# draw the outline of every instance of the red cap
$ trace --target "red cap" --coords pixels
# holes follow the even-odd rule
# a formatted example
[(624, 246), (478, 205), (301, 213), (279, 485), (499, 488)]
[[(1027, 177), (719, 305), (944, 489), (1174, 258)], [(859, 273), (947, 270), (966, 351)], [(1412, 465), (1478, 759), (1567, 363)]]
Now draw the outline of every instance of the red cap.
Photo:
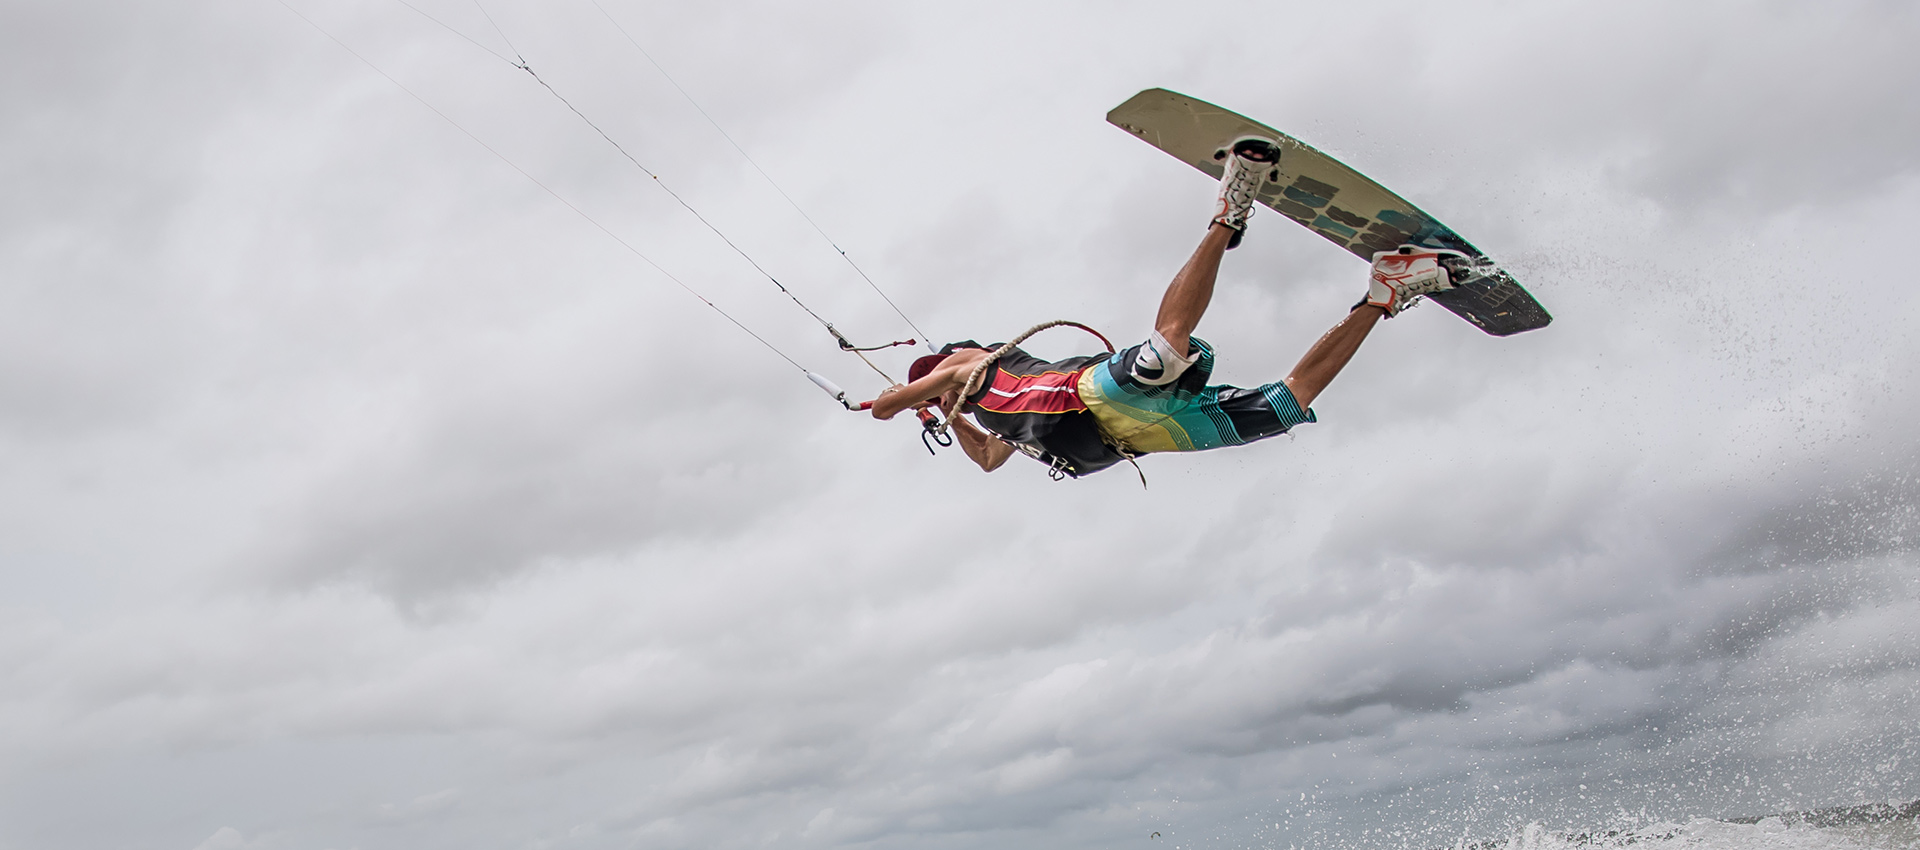
[[(918, 380), (929, 374), (950, 356), (952, 352), (926, 355), (918, 358), (912, 363), (908, 371), (908, 383)], [(939, 399), (935, 397), (926, 399), (927, 403), (938, 403)]]
[(916, 359), (911, 365), (907, 374), (909, 383), (920, 379), (929, 374), (950, 356), (950, 352), (926, 355)]

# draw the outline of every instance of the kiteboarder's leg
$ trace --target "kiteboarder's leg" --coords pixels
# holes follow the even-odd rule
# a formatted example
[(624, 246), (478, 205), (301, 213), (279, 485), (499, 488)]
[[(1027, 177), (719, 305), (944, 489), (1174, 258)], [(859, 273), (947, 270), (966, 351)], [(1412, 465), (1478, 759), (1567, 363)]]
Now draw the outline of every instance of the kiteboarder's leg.
[(1172, 352), (1183, 354), (1189, 351), (1189, 337), (1208, 307), (1213, 293), (1222, 257), (1228, 242), (1237, 232), (1223, 224), (1216, 223), (1211, 225), (1194, 253), (1175, 277), (1164, 294), (1155, 322), (1155, 329), (1168, 344)]
[(1423, 296), (1453, 288), (1453, 284), (1442, 259), (1464, 257), (1457, 251), (1403, 244), (1398, 250), (1376, 252), (1370, 273), (1368, 295), (1350, 314), (1315, 343), (1284, 380), (1303, 408), (1308, 407), (1350, 360), (1372, 328), (1380, 319), (1394, 316)]
[(1347, 364), (1378, 321), (1386, 315), (1386, 309), (1375, 305), (1362, 304), (1350, 312), (1348, 316), (1323, 335), (1304, 355), (1284, 381), (1302, 408), (1307, 408)]
[(1213, 219), (1198, 248), (1170, 285), (1163, 298), (1155, 323), (1156, 332), (1166, 342), (1170, 356), (1183, 359), (1191, 353), (1188, 339), (1210, 302), (1223, 252), (1238, 245), (1251, 215), (1257, 192), (1279, 159), (1279, 148), (1270, 140), (1248, 137), (1236, 141), (1232, 146), (1224, 168)]

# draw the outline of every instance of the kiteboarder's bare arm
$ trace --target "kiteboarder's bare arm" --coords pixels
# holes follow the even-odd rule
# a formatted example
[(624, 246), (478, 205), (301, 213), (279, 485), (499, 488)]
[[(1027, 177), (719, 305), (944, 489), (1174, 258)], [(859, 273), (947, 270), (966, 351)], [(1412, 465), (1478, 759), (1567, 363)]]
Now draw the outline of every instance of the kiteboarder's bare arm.
[(979, 349), (966, 349), (956, 352), (928, 374), (905, 385), (896, 385), (887, 389), (871, 402), (871, 414), (875, 419), (888, 420), (906, 409), (916, 409), (926, 406), (929, 399), (942, 399), (959, 391), (974, 368), (989, 353)]
[(985, 472), (993, 472), (1005, 464), (1015, 451), (1011, 446), (977, 428), (962, 416), (953, 416), (951, 420), (953, 432), (964, 452)]
[(973, 370), (989, 352), (978, 349), (964, 349), (955, 353), (926, 375), (905, 385), (896, 385), (882, 392), (870, 405), (872, 416), (886, 421), (904, 410), (928, 407), (936, 399), (951, 423), (951, 429), (966, 455), (986, 472), (991, 472), (1003, 466), (1015, 451), (1012, 447), (980, 429), (954, 412), (958, 406), (958, 395)]

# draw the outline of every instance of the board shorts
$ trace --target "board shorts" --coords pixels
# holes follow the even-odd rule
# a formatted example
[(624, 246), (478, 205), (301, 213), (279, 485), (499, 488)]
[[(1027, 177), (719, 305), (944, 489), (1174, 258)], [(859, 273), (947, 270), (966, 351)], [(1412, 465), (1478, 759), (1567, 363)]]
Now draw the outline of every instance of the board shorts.
[(1173, 354), (1166, 340), (1156, 331), (1145, 341), (1084, 370), (1076, 389), (1105, 436), (1134, 453), (1197, 451), (1227, 446), (1236, 446), (1284, 433), (1297, 424), (1318, 421), (1313, 411), (1302, 407), (1285, 383), (1277, 382), (1250, 389), (1206, 384), (1214, 364), (1214, 349), (1200, 338), (1190, 338), (1190, 347), (1184, 358)]

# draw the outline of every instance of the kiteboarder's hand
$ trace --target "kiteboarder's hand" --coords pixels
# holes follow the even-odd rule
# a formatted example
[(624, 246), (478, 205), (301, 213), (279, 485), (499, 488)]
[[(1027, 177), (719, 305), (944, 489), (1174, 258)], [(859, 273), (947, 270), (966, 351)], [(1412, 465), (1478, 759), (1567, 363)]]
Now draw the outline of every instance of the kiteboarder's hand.
[(883, 409), (882, 400), (904, 389), (904, 385), (894, 384), (880, 393), (874, 400), (868, 403), (874, 418), (882, 420), (890, 420), (899, 411), (890, 409), (883, 416)]

